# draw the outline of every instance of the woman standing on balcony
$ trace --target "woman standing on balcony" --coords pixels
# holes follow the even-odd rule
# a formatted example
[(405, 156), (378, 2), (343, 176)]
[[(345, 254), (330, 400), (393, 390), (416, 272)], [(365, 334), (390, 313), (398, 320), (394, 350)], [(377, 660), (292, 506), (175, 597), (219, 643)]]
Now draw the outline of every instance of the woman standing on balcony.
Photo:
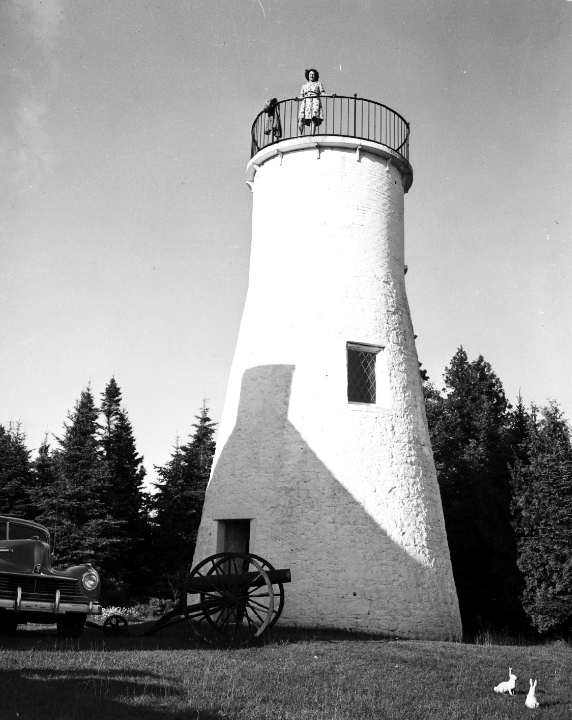
[(314, 136), (317, 127), (322, 123), (324, 117), (320, 97), (326, 95), (322, 85), (319, 81), (319, 74), (317, 70), (313, 68), (305, 71), (305, 77), (308, 82), (302, 86), (300, 99), (301, 103), (298, 115), (298, 126), (299, 134), (304, 134), (304, 126), (311, 126), (311, 132)]

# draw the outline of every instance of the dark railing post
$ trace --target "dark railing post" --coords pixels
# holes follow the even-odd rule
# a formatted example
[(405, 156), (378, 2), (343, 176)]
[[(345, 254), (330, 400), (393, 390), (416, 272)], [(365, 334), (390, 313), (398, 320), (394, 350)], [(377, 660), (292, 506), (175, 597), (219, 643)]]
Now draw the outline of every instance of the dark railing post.
[(354, 94), (354, 103), (353, 124), (354, 128), (353, 131), (354, 137), (356, 137), (356, 118), (357, 98), (357, 94)]

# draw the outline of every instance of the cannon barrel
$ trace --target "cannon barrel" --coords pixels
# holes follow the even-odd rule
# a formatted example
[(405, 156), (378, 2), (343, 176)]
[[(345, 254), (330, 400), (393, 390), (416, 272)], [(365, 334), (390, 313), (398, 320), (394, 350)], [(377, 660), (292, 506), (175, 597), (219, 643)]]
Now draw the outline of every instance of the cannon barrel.
[[(222, 574), (213, 574), (206, 576), (195, 576), (190, 579), (187, 589), (187, 593), (194, 593), (244, 589), (251, 587), (262, 587), (266, 583), (260, 572), (254, 571), (253, 572)], [(272, 584), (291, 582), (291, 574), (289, 569), (278, 569), (265, 571), (268, 578)]]

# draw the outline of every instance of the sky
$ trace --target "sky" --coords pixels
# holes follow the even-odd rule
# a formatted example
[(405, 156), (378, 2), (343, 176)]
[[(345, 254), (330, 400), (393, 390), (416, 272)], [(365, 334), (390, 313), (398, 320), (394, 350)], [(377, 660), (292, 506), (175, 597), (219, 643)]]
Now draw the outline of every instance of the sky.
[(252, 122), (269, 97), (284, 99), (299, 94), (305, 68), (317, 67), (326, 92), (363, 97), (390, 106), (411, 124), (410, 158), (415, 177), (405, 205), (406, 284), (420, 359), (436, 385), (460, 344), (471, 360), (482, 354), (500, 378), (511, 403), (520, 391), (526, 404), (556, 399), (572, 419), (572, 8), (571, 0), (329, 0), (2, 0), (0, 16), (0, 425), (19, 421), (33, 451), (47, 433), (53, 446), (83, 389), (89, 384), (97, 400), (112, 376), (118, 383), (150, 481), (154, 478), (153, 466), (167, 463), (178, 436), (185, 443), (205, 398), (213, 419), (219, 422), (248, 283), (252, 200), (245, 179)]

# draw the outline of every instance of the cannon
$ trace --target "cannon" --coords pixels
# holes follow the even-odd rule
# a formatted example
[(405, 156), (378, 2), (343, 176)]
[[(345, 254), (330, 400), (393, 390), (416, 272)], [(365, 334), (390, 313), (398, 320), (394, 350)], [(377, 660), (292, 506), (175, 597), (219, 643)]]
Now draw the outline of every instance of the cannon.
[(257, 555), (244, 553), (224, 552), (209, 556), (190, 571), (181, 593), (181, 600), (174, 608), (155, 621), (130, 626), (126, 617), (119, 615), (112, 615), (105, 620), (103, 626), (88, 622), (89, 627), (101, 629), (107, 634), (124, 635), (151, 635), (177, 623), (187, 621), (195, 638), (209, 641), (222, 640), (244, 642), (258, 637), (275, 625), (281, 614), (284, 604), (284, 584), (291, 582), (290, 569), (275, 569), (269, 562)]

